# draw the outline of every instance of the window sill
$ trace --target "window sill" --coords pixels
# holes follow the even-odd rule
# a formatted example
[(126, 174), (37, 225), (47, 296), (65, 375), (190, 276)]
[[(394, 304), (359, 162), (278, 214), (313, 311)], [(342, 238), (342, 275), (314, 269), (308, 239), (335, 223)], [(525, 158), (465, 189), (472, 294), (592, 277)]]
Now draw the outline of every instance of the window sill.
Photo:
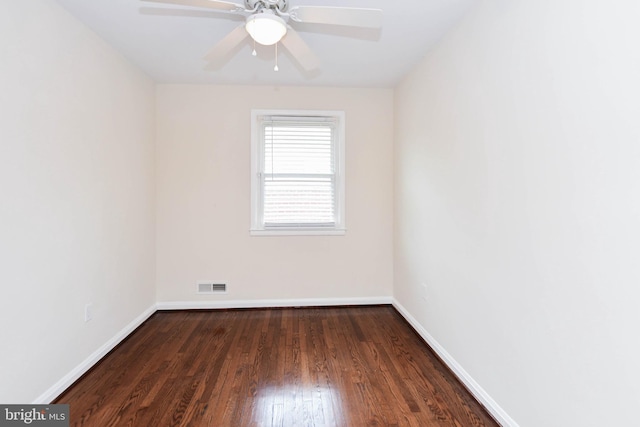
[(329, 236), (341, 236), (346, 234), (346, 229), (339, 229), (333, 228), (329, 229), (317, 228), (285, 228), (281, 229), (250, 229), (250, 236), (316, 236), (320, 235)]

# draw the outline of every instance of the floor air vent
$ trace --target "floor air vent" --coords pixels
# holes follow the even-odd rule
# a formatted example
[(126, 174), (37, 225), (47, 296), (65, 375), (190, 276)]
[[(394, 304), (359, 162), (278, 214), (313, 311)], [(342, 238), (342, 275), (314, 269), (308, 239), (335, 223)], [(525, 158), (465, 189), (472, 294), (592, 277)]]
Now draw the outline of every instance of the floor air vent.
[(203, 282), (197, 284), (197, 292), (200, 294), (206, 294), (227, 293), (227, 287), (226, 283), (219, 283)]

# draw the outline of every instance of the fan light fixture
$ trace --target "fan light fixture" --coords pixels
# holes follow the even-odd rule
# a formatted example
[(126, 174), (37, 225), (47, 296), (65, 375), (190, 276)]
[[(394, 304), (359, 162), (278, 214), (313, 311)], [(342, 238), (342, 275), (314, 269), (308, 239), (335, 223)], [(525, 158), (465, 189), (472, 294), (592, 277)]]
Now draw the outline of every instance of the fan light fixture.
[(252, 38), (258, 43), (264, 45), (273, 45), (280, 41), (287, 31), (286, 23), (282, 18), (271, 13), (260, 13), (247, 17), (245, 28)]

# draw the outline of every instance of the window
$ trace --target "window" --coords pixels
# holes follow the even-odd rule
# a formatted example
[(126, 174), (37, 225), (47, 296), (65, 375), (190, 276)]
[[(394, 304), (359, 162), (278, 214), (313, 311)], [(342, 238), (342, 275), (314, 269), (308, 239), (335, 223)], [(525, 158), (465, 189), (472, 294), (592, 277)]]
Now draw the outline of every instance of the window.
[(252, 113), (252, 226), (251, 231), (253, 235), (294, 234), (344, 234), (344, 113), (332, 111), (254, 111)]

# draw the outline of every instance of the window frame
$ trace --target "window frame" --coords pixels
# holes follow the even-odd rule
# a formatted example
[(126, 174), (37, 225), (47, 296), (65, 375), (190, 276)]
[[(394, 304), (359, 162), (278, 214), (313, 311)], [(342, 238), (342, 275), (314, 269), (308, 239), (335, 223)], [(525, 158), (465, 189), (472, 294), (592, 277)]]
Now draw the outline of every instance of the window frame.
[[(346, 234), (345, 219), (345, 176), (344, 172), (345, 158), (345, 112), (334, 110), (259, 110), (251, 110), (251, 222), (250, 235), (254, 236), (295, 235), (342, 235)], [(330, 118), (335, 122), (334, 149), (334, 206), (335, 224), (331, 226), (314, 227), (305, 225), (279, 226), (265, 226), (262, 214), (263, 208), (262, 199), (263, 191), (261, 178), (264, 155), (264, 145), (261, 133), (264, 116), (278, 116), (304, 119), (306, 117), (316, 118), (321, 117)]]

